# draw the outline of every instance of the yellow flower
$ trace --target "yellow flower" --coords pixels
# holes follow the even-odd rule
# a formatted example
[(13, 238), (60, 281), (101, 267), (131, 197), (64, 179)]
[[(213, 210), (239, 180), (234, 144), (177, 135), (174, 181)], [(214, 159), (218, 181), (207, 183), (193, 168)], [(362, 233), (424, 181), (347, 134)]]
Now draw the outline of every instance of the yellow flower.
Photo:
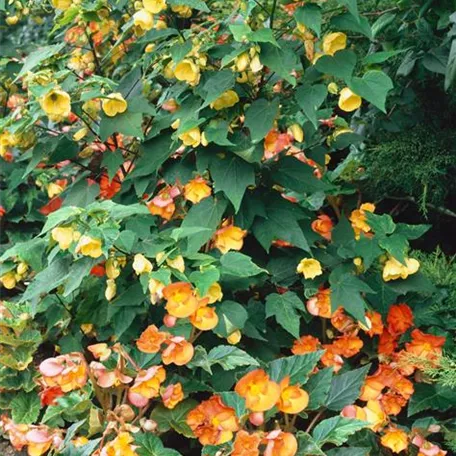
[(303, 142), (304, 138), (304, 133), (300, 125), (298, 124), (292, 124), (287, 130), (288, 134), (292, 136), (295, 141), (299, 142)]
[(21, 276), (25, 275), (29, 268), (29, 266), (24, 262), (20, 262), (17, 267), (16, 271), (19, 276)]
[(105, 446), (102, 451), (103, 456), (115, 456), (119, 455), (126, 456), (138, 456), (135, 450), (137, 446), (133, 446), (134, 438), (127, 432), (120, 432), (116, 438), (107, 444)]
[(145, 9), (150, 12), (150, 13), (157, 14), (166, 9), (166, 0), (143, 0), (143, 4)]
[(115, 279), (119, 276), (121, 271), (119, 266), (119, 261), (115, 258), (110, 258), (106, 261), (105, 265), (105, 269), (106, 275), (109, 279)]
[(199, 127), (195, 127), (191, 129), (186, 131), (178, 136), (185, 146), (190, 146), (195, 148), (196, 147), (200, 145), (202, 141), (201, 132)]
[(167, 24), (164, 20), (158, 19), (155, 24), (154, 29), (158, 30), (162, 30), (167, 29)]
[(117, 290), (116, 283), (114, 279), (108, 279), (106, 284), (105, 297), (107, 301), (111, 301), (116, 295)]
[(151, 262), (141, 254), (137, 254), (134, 256), (133, 267), (133, 268), (137, 275), (143, 274), (144, 273), (148, 273), (152, 271), (153, 267)]
[(50, 119), (57, 122), (62, 120), (70, 114), (71, 110), (71, 102), (70, 95), (64, 91), (58, 88), (54, 88), (43, 97), (39, 101), (40, 105), (43, 110)]
[(186, 200), (190, 201), (195, 204), (199, 203), (203, 199), (211, 195), (211, 187), (207, 183), (205, 179), (201, 177), (196, 177), (187, 183), (184, 187), (184, 196)]
[(247, 234), (247, 231), (233, 225), (227, 221), (222, 224), (222, 228), (216, 231), (215, 236), (214, 245), (224, 254), (231, 250), (241, 250), (243, 246), (244, 238)]
[(235, 65), (238, 72), (245, 72), (248, 67), (250, 63), (250, 59), (248, 54), (249, 53), (245, 52), (236, 57), (235, 61)]
[(69, 227), (56, 227), (51, 231), (51, 235), (54, 241), (58, 242), (60, 250), (67, 250), (70, 246), (74, 239), (74, 232), (73, 228)]
[(152, 29), (154, 25), (154, 19), (152, 15), (149, 11), (145, 9), (142, 9), (138, 11), (133, 15), (133, 21), (135, 26), (139, 27), (142, 31), (147, 31)]
[(301, 260), (297, 268), (297, 273), (302, 273), (306, 279), (313, 279), (323, 273), (321, 265), (319, 261), (315, 259), (310, 258), (306, 258)]
[(52, 4), (54, 7), (54, 8), (62, 10), (67, 10), (72, 4), (72, 0), (52, 0)]
[(179, 255), (173, 259), (168, 258), (166, 259), (166, 263), (171, 267), (177, 270), (182, 273), (184, 273), (185, 269), (185, 265), (183, 257)]
[(236, 330), (227, 337), (227, 340), (229, 344), (234, 345), (238, 344), (240, 341), (242, 337), (240, 330)]
[(234, 106), (235, 104), (239, 102), (239, 98), (237, 93), (233, 90), (227, 90), (219, 97), (213, 102), (210, 105), (211, 108), (216, 110), (220, 110)]
[(332, 82), (327, 86), (327, 88), (328, 92), (334, 95), (337, 95), (339, 91), (339, 89), (336, 83)]
[(188, 59), (184, 59), (176, 65), (174, 71), (174, 75), (177, 79), (181, 81), (185, 81), (193, 85), (197, 84), (199, 82), (200, 74), (200, 69), (192, 60)]
[(338, 32), (334, 33), (331, 33), (325, 36), (323, 40), (322, 48), (324, 53), (328, 55), (334, 55), (338, 51), (342, 50), (346, 48), (347, 40), (347, 36), (343, 33)]
[(156, 47), (154, 43), (150, 43), (146, 46), (145, 51), (147, 53), (152, 53), (155, 48)]
[(5, 289), (13, 289), (16, 285), (16, 276), (14, 272), (15, 271), (11, 271), (6, 273), (0, 277), (0, 281)]
[(338, 105), (340, 109), (346, 112), (351, 112), (359, 108), (362, 102), (362, 98), (354, 93), (347, 87), (341, 90), (339, 97)]
[(86, 127), (84, 127), (78, 130), (78, 131), (74, 133), (73, 138), (75, 141), (79, 141), (80, 140), (86, 136), (88, 132), (88, 128)]
[(223, 298), (223, 294), (222, 289), (219, 283), (215, 282), (209, 287), (206, 297), (209, 298), (208, 304), (212, 304), (220, 300)]
[(126, 111), (128, 105), (127, 102), (120, 93), (112, 93), (106, 97), (108, 98), (103, 99), (102, 108), (105, 114), (110, 117), (113, 117), (120, 113), (122, 113)]
[(405, 258), (405, 266), (393, 257), (390, 257), (385, 263), (382, 275), (384, 281), (396, 280), (400, 278), (405, 279), (410, 275), (415, 274), (419, 270), (420, 264), (418, 260), (409, 258)]
[(47, 188), (48, 197), (51, 199), (55, 196), (56, 196), (63, 192), (64, 188), (64, 187), (55, 182), (53, 182), (49, 184)]
[(187, 18), (191, 17), (192, 13), (192, 11), (190, 7), (185, 5), (176, 5), (171, 7), (172, 11), (178, 14), (180, 17)]
[(367, 222), (367, 212), (373, 213), (375, 210), (375, 205), (372, 203), (362, 203), (359, 209), (353, 210), (349, 218), (355, 233), (355, 238), (359, 240), (361, 232), (366, 233), (371, 232), (371, 228)]
[(89, 256), (93, 258), (99, 258), (102, 254), (102, 243), (100, 239), (94, 239), (87, 235), (83, 235), (80, 239), (76, 248), (76, 253), (80, 253), (85, 256)]
[(408, 447), (408, 438), (407, 433), (400, 429), (394, 428), (389, 428), (381, 438), (381, 444), (385, 447), (389, 448), (393, 453), (399, 453), (404, 450)]
[(11, 16), (7, 16), (5, 20), (8, 25), (13, 26), (11, 25), (16, 25), (19, 21), (19, 16), (15, 15)]

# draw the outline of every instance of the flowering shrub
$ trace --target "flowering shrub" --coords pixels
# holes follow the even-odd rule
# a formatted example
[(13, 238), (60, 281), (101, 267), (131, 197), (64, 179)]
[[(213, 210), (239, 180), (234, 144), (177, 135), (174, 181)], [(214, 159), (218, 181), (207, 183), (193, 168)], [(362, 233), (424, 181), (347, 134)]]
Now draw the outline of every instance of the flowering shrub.
[[(32, 50), (27, 46), (2, 58), (1, 93), (5, 116), (1, 121), (0, 154), (3, 160), (1, 285), (4, 299), (0, 305), (0, 430), (17, 450), (27, 449), (29, 455), (103, 456), (210, 455), (257, 456), (407, 454), (442, 456), (448, 453), (443, 444), (456, 429), (450, 410), (456, 405), (456, 391), (431, 379), (455, 344), (443, 318), (428, 318), (434, 300), (443, 293), (421, 270), (421, 262), (410, 252), (410, 243), (424, 234), (430, 226), (397, 223), (340, 176), (348, 151), (364, 143), (363, 127), (387, 109), (387, 97), (394, 84), (381, 65), (400, 51), (379, 49), (383, 43), (375, 38), (389, 14), (375, 11), (376, 21), (353, 0), (302, 2), (237, 2), (227, 5), (199, 0), (87, 1), (54, 0), (24, 7), (20, 2), (8, 5), (5, 23), (14, 30), (29, 13), (47, 36), (47, 44)], [(450, 80), (456, 64), (453, 53), (448, 63)]]

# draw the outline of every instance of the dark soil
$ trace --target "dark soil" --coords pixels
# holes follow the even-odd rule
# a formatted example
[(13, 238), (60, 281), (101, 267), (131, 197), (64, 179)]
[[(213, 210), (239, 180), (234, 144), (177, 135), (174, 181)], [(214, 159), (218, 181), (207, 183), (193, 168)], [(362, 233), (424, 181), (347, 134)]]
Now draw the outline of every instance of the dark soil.
[(26, 456), (26, 451), (23, 451), (19, 452), (13, 449), (8, 441), (2, 440), (0, 440), (0, 455), (3, 456)]

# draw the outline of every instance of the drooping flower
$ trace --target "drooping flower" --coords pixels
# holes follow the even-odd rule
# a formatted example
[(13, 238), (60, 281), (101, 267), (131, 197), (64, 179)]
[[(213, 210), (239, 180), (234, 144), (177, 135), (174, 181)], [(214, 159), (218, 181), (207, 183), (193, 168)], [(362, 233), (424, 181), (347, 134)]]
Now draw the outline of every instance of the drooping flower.
[(218, 301), (219, 301), (223, 298), (223, 294), (222, 289), (219, 283), (215, 282), (209, 287), (207, 294), (204, 297), (208, 299), (208, 304), (213, 304)]
[(205, 145), (203, 135), (202, 135), (199, 127), (194, 127), (182, 133), (178, 136), (181, 141), (183, 142), (184, 146), (189, 146), (195, 148), (199, 146), (201, 144)]
[(177, 318), (185, 318), (195, 313), (199, 306), (199, 301), (194, 292), (190, 283), (186, 282), (176, 282), (166, 286), (163, 290), (163, 295), (167, 301), (166, 309), (169, 314)]
[(331, 290), (328, 288), (320, 288), (316, 295), (308, 299), (306, 303), (306, 307), (308, 311), (311, 315), (318, 316), (324, 318), (331, 318), (331, 295), (330, 297)]
[(266, 444), (266, 448), (264, 451), (264, 456), (294, 456), (297, 452), (298, 448), (298, 444), (296, 438), (292, 433), (284, 432), (279, 429), (269, 432), (264, 438), (262, 442)]
[(87, 349), (91, 352), (95, 359), (97, 359), (101, 361), (106, 361), (110, 356), (112, 352), (112, 351), (108, 346), (106, 343), (97, 343), (99, 344), (94, 344), (87, 347)]
[(117, 115), (126, 111), (128, 106), (127, 102), (124, 98), (121, 93), (112, 93), (102, 100), (102, 108), (104, 113), (109, 117), (113, 117)]
[(322, 47), (324, 53), (332, 56), (338, 51), (345, 49), (347, 41), (347, 37), (344, 33), (340, 32), (334, 32), (336, 33), (331, 33), (325, 36), (323, 40)]
[(341, 415), (348, 418), (355, 418), (361, 420), (370, 422), (370, 429), (375, 432), (379, 430), (384, 426), (387, 421), (387, 416), (382, 407), (381, 403), (377, 400), (371, 400), (367, 402), (366, 407), (361, 407), (353, 405), (350, 405), (343, 408)]
[(138, 10), (133, 16), (133, 22), (136, 27), (143, 31), (147, 31), (151, 30), (154, 26), (154, 18), (153, 16), (148, 10), (143, 8), (143, 9)]
[(318, 276), (322, 274), (323, 272), (320, 262), (318, 260), (311, 258), (303, 258), (300, 262), (297, 268), (297, 273), (302, 273), (306, 279), (313, 279)]
[(143, 4), (145, 9), (147, 9), (150, 13), (154, 14), (157, 14), (166, 9), (167, 5), (166, 4), (166, 0), (143, 0)]
[(132, 266), (136, 274), (139, 275), (146, 273), (148, 273), (152, 271), (153, 267), (152, 263), (143, 255), (139, 253), (134, 256), (133, 266), (132, 264)]
[(351, 334), (346, 334), (337, 338), (333, 343), (333, 350), (338, 354), (347, 358), (354, 356), (359, 353), (363, 346), (363, 342), (358, 336)]
[(357, 110), (361, 106), (362, 102), (362, 98), (358, 95), (352, 92), (347, 86), (340, 91), (338, 105), (340, 109), (346, 112), (351, 112)]
[(399, 453), (404, 450), (408, 447), (408, 438), (407, 433), (400, 429), (396, 428), (390, 427), (384, 433), (380, 440), (383, 446), (390, 449), (394, 453)]
[(168, 334), (165, 332), (159, 331), (155, 325), (150, 325), (141, 333), (140, 338), (136, 341), (136, 345), (139, 350), (144, 353), (158, 353), (160, 350), (162, 345), (168, 337)]
[(176, 405), (184, 399), (184, 394), (183, 389), (181, 383), (177, 382), (179, 383), (168, 385), (166, 388), (161, 394), (164, 406), (169, 409), (174, 409)]
[(212, 329), (216, 327), (218, 323), (219, 319), (216, 313), (214, 308), (207, 305), (207, 300), (200, 300), (200, 305), (194, 314), (191, 315), (189, 319), (193, 326), (202, 331), (207, 331)]
[(216, 231), (214, 241), (214, 245), (224, 254), (231, 250), (235, 250), (238, 251), (242, 249), (244, 241), (245, 236), (247, 235), (247, 231), (235, 226), (227, 219), (222, 224), (221, 228)]
[(175, 336), (167, 340), (166, 343), (168, 344), (167, 348), (163, 351), (162, 356), (162, 360), (165, 365), (174, 364), (180, 366), (187, 364), (193, 358), (194, 352), (194, 346), (183, 337), (179, 336)]
[(87, 235), (82, 235), (76, 247), (76, 253), (80, 253), (85, 256), (88, 256), (94, 258), (99, 258), (103, 254), (102, 249), (102, 241), (99, 239), (93, 238)]
[(324, 238), (331, 241), (331, 235), (334, 225), (330, 217), (325, 214), (320, 214), (318, 218), (311, 223), (311, 227), (313, 231), (319, 234)]
[(148, 291), (149, 289), (151, 303), (155, 305), (163, 296), (163, 290), (165, 287), (165, 285), (157, 279), (152, 278), (149, 280), (148, 287)]
[(393, 335), (389, 332), (387, 328), (384, 328), (382, 333), (380, 335), (378, 349), (379, 354), (387, 355), (391, 355), (396, 349), (398, 345), (397, 339), (395, 335)]
[(57, 405), (57, 403), (56, 399), (63, 396), (65, 394), (64, 393), (60, 387), (61, 386), (56, 386), (52, 387), (49, 387), (45, 388), (39, 393), (41, 406), (44, 406)]
[(420, 264), (418, 260), (409, 258), (405, 258), (405, 265), (401, 263), (396, 259), (394, 257), (390, 257), (384, 265), (382, 276), (385, 282), (393, 280), (396, 280), (400, 278), (405, 279), (410, 275), (415, 274), (419, 270)]
[(90, 363), (90, 369), (93, 376), (96, 380), (98, 385), (103, 388), (117, 387), (123, 384), (127, 384), (131, 382), (133, 378), (124, 374), (122, 371), (117, 368), (113, 370), (109, 370), (103, 364), (94, 361)]
[(52, 121), (59, 122), (68, 117), (71, 111), (71, 102), (70, 95), (66, 92), (58, 88), (54, 88), (45, 95), (39, 100), (41, 107), (46, 114)]
[(120, 432), (115, 439), (105, 445), (101, 451), (100, 456), (138, 456), (135, 450), (136, 450), (137, 446), (132, 445), (134, 439), (130, 433), (126, 432)]
[(191, 59), (184, 59), (178, 63), (174, 69), (174, 76), (180, 81), (184, 81), (190, 84), (190, 85), (194, 85), (198, 84), (200, 77), (200, 69), (198, 65), (194, 63)]
[(262, 412), (271, 409), (278, 401), (280, 397), (280, 385), (270, 380), (269, 377), (265, 371), (261, 369), (256, 369), (243, 376), (237, 383), (235, 387), (235, 391), (246, 400), (246, 407), (255, 412)]
[(326, 367), (332, 367), (336, 374), (342, 367), (344, 362), (341, 356), (332, 344), (326, 344), (321, 346), (325, 351), (321, 359), (322, 364)]
[(362, 203), (359, 209), (353, 210), (349, 218), (355, 233), (355, 238), (359, 239), (361, 233), (368, 233), (371, 231), (371, 227), (368, 225), (366, 213), (369, 212), (373, 213), (375, 210), (375, 205), (371, 203)]
[(77, 240), (75, 235), (76, 233), (72, 227), (54, 227), (51, 232), (52, 239), (58, 243), (61, 250), (66, 250), (69, 248), (73, 241)]
[(297, 385), (289, 385), (289, 378), (287, 375), (280, 383), (281, 392), (279, 400), (277, 404), (278, 409), (283, 413), (294, 414), (300, 413), (302, 411), (306, 408), (309, 402), (309, 397), (308, 393)]
[(239, 429), (239, 424), (234, 409), (225, 405), (219, 396), (215, 395), (200, 404), (187, 415), (186, 421), (189, 426), (202, 445), (220, 445), (233, 439), (233, 433)]
[(337, 329), (340, 333), (352, 332), (356, 329), (356, 325), (353, 319), (345, 313), (343, 307), (339, 307), (336, 311), (332, 313), (331, 318), (331, 323), (333, 327)]
[(301, 355), (313, 352), (317, 350), (320, 345), (319, 339), (310, 335), (305, 335), (299, 339), (294, 342), (292, 349), (292, 353), (295, 355)]
[(237, 93), (233, 90), (227, 90), (220, 95), (216, 100), (210, 103), (210, 107), (218, 111), (223, 109), (228, 108), (233, 106), (239, 102), (239, 97)]
[(49, 358), (40, 363), (39, 370), (42, 376), (41, 381), (48, 387), (59, 386), (64, 393), (81, 388), (86, 384), (88, 372), (86, 361), (81, 353), (74, 352), (67, 354), (58, 356), (54, 358)]
[(128, 396), (129, 401), (134, 405), (138, 407), (144, 407), (148, 402), (151, 399), (159, 396), (161, 384), (166, 380), (166, 372), (164, 368), (160, 366), (154, 366), (142, 372), (135, 378), (134, 383), (129, 389)]
[(442, 348), (446, 341), (445, 336), (436, 336), (431, 334), (427, 334), (415, 328), (411, 333), (411, 342), (405, 344), (407, 352), (417, 357), (425, 359), (432, 362), (438, 361), (442, 354)]
[(388, 330), (391, 334), (398, 335), (404, 334), (413, 324), (413, 314), (411, 309), (408, 305), (404, 303), (392, 305), (389, 309), (387, 317)]
[(147, 207), (152, 215), (158, 215), (166, 220), (170, 220), (174, 213), (176, 208), (175, 206), (174, 199), (180, 194), (180, 190), (175, 186), (167, 186), (160, 190), (157, 196), (147, 203)]
[(212, 190), (205, 179), (199, 176), (198, 176), (187, 183), (184, 187), (184, 196), (186, 200), (190, 201), (194, 204), (196, 204), (205, 198), (211, 195)]
[(109, 173), (103, 172), (100, 178), (100, 183), (99, 181), (100, 189), (100, 198), (105, 199), (111, 199), (121, 190), (122, 182), (122, 178), (123, 176), (121, 172), (116, 174), (110, 181), (108, 174)]
[(244, 430), (240, 430), (236, 435), (233, 445), (233, 449), (232, 456), (260, 456), (259, 446), (261, 442), (261, 438), (258, 433), (254, 433), (250, 434)]

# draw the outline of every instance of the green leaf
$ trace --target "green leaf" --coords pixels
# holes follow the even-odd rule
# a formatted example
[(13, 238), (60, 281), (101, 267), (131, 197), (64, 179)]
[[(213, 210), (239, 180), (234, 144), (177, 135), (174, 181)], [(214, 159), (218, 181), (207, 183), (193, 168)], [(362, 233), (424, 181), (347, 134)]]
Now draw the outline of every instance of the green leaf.
[(63, 296), (68, 297), (71, 293), (79, 288), (81, 284), (85, 277), (89, 275), (92, 268), (97, 262), (97, 260), (89, 257), (83, 257), (73, 263), (70, 267), (67, 275), (64, 282), (64, 289)]
[(253, 142), (257, 142), (263, 139), (270, 130), (271, 129), (279, 111), (279, 104), (278, 99), (270, 102), (264, 99), (259, 99), (254, 101), (246, 111), (244, 125), (249, 128), (251, 137)]
[(61, 51), (66, 44), (63, 42), (58, 44), (38, 48), (38, 49), (32, 52), (27, 56), (21, 69), (14, 81), (16, 81), (28, 72), (32, 70), (45, 60), (53, 56)]
[(403, 264), (405, 264), (406, 253), (408, 252), (409, 244), (405, 236), (395, 233), (392, 235), (379, 240), (379, 245), (384, 249), (392, 256), (396, 259)]
[(317, 5), (312, 3), (308, 3), (303, 6), (297, 9), (294, 15), (296, 21), (302, 24), (311, 29), (320, 37), (321, 32), (322, 16), (322, 12), (321, 8)]
[(308, 83), (305, 83), (297, 88), (295, 95), (296, 99), (299, 105), (302, 109), (304, 113), (311, 123), (312, 123), (316, 129), (318, 125), (317, 120), (317, 111), (326, 98), (327, 94), (327, 87), (321, 84), (312, 85)]
[(358, 320), (363, 322), (365, 318), (365, 312), (366, 308), (364, 299), (360, 293), (376, 293), (369, 286), (354, 275), (350, 273), (345, 273), (341, 270), (335, 269), (330, 275), (329, 280), (331, 291), (331, 307), (334, 312), (340, 305), (349, 313)]
[(172, 429), (188, 438), (194, 437), (193, 433), (186, 422), (186, 417), (190, 411), (198, 405), (198, 402), (192, 399), (187, 399), (180, 403), (173, 409), (168, 409), (161, 404), (156, 405), (151, 413), (150, 418), (157, 422), (159, 432), (165, 432)]
[(202, 89), (205, 94), (204, 98), (205, 102), (201, 107), (201, 109), (208, 106), (226, 91), (234, 87), (235, 83), (235, 74), (230, 70), (221, 70), (223, 71), (214, 72), (209, 76), (204, 85)]
[(194, 283), (199, 292), (200, 296), (205, 296), (207, 293), (211, 285), (218, 281), (220, 277), (220, 272), (216, 267), (211, 267), (200, 271), (195, 271), (191, 273), (189, 277), (192, 283)]
[(108, 150), (103, 155), (102, 166), (106, 168), (109, 180), (113, 179), (119, 169), (120, 165), (123, 164), (124, 160), (122, 154), (119, 150), (112, 152)]
[(222, 256), (220, 260), (221, 266), (221, 272), (222, 276), (226, 275), (238, 277), (250, 277), (255, 276), (259, 274), (267, 272), (266, 270), (261, 268), (254, 263), (250, 257), (239, 252), (228, 252)]
[(358, 9), (357, 0), (339, 0), (339, 2), (343, 4), (347, 7), (349, 11), (355, 18), (359, 19), (359, 13)]
[(298, 451), (295, 456), (325, 456), (325, 453), (322, 451), (317, 443), (307, 432), (300, 431), (296, 433), (296, 437), (298, 441)]
[(375, 52), (377, 53), (370, 54), (365, 57), (364, 56), (363, 63), (366, 65), (373, 65), (377, 64), (382, 63), (395, 56), (407, 51), (409, 49), (400, 49), (402, 50), (387, 51)]
[(220, 336), (226, 338), (235, 331), (243, 329), (244, 326), (248, 318), (247, 310), (240, 304), (236, 302), (227, 300), (216, 306), (216, 311), (219, 321), (213, 331)]
[(407, 413), (409, 417), (425, 410), (437, 410), (443, 412), (451, 408), (456, 406), (456, 392), (454, 389), (436, 384), (417, 383), (415, 386), (415, 390), (408, 405)]
[(267, 370), (272, 381), (279, 382), (288, 375), (290, 378), (290, 384), (297, 384), (304, 385), (308, 380), (309, 375), (314, 369), (324, 352), (321, 350), (319, 351), (313, 352), (306, 354), (280, 358), (271, 362)]
[(173, 449), (165, 448), (160, 438), (152, 433), (148, 432), (149, 433), (139, 433), (135, 434), (135, 442), (140, 446), (134, 451), (140, 456), (181, 456), (181, 453)]
[(386, 109), (385, 105), (388, 92), (393, 88), (393, 84), (390, 78), (386, 74), (381, 71), (373, 70), (364, 74), (362, 78), (354, 77), (349, 85), (350, 89), (355, 93), (371, 103), (385, 113), (386, 113)]
[(369, 423), (355, 419), (342, 417), (343, 416), (336, 416), (322, 421), (313, 429), (312, 436), (318, 445), (322, 446), (327, 443), (331, 443), (337, 446), (341, 445), (347, 441), (349, 436), (369, 425)]
[(332, 29), (350, 31), (363, 34), (368, 38), (372, 40), (372, 31), (368, 21), (365, 17), (360, 16), (356, 17), (349, 13), (345, 13), (337, 16), (334, 16), (331, 20), (330, 25)]
[(281, 294), (273, 293), (267, 296), (266, 301), (266, 317), (275, 316), (276, 322), (297, 339), (300, 337), (300, 318), (301, 316), (299, 312), (305, 310), (304, 304), (298, 296), (293, 292), (288, 291), (287, 293)]
[(356, 54), (349, 50), (342, 50), (337, 52), (332, 56), (328, 55), (324, 55), (318, 59), (314, 66), (319, 72), (342, 79), (348, 82), (352, 76), (357, 60)]
[(277, 48), (276, 46), (268, 43), (261, 43), (261, 48), (260, 59), (261, 63), (269, 68), (278, 75), (294, 86), (296, 85), (296, 81), (295, 77), (291, 75), (294, 70), (301, 67), (300, 63), (295, 52), (288, 47)]
[(396, 225), (393, 220), (391, 216), (387, 214), (380, 215), (374, 214), (370, 212), (367, 212), (366, 215), (368, 225), (372, 228), (376, 235), (383, 237), (394, 232), (396, 228)]
[(396, 19), (397, 15), (393, 13), (385, 13), (380, 16), (375, 22), (372, 26), (372, 35), (374, 39), (376, 36)]
[[(77, 207), (71, 206), (67, 206), (61, 208), (54, 212), (53, 212), (47, 216), (46, 222), (43, 227), (40, 234), (44, 234), (63, 222), (67, 221), (71, 218), (78, 215), (82, 214), (83, 210)], [(3, 255), (0, 260), (3, 260), (4, 256)]]
[(405, 236), (409, 240), (416, 240), (422, 236), (430, 229), (432, 225), (420, 224), (422, 225), (410, 225), (401, 223), (397, 223), (395, 231), (395, 234), (399, 234)]
[(227, 197), (232, 203), (236, 212), (238, 212), (246, 189), (249, 185), (255, 185), (255, 175), (253, 166), (243, 160), (235, 155), (231, 154), (226, 154), (222, 159), (219, 155), (211, 161), (209, 170), (214, 181), (214, 188), (216, 192), (223, 191)]
[(193, 9), (194, 9), (208, 13), (210, 10), (206, 4), (203, 0), (168, 0), (168, 3), (172, 6), (187, 6)]
[(334, 376), (332, 381), (330, 390), (325, 405), (329, 410), (340, 411), (347, 405), (352, 405), (356, 400), (358, 398), (366, 376), (370, 368), (370, 364), (361, 368), (337, 375)]
[(315, 374), (311, 375), (305, 387), (306, 392), (309, 394), (309, 403), (306, 410), (315, 410), (321, 407), (326, 403), (330, 388), (333, 375), (333, 369), (330, 367), (319, 371)]
[(245, 404), (245, 399), (240, 396), (235, 392), (222, 392), (217, 394), (221, 396), (223, 402), (228, 406), (234, 408), (237, 418), (241, 418), (247, 414), (248, 412), (247, 408)]
[(249, 365), (254, 366), (259, 366), (259, 362), (244, 351), (234, 346), (229, 346), (221, 345), (213, 348), (208, 354), (208, 360), (211, 366), (217, 364), (221, 366), (225, 371), (235, 369), (236, 367)]
[(76, 448), (72, 442), (68, 443), (61, 454), (63, 456), (91, 456), (96, 449), (96, 448), (100, 446), (101, 438), (97, 438), (99, 439), (92, 440), (88, 443), (84, 445)]
[(453, 84), (456, 77), (456, 39), (453, 39), (452, 41), (445, 73), (445, 91), (448, 91)]
[(231, 141), (227, 139), (230, 127), (228, 122), (224, 120), (218, 119), (213, 119), (204, 131), (207, 140), (210, 144), (212, 142), (218, 145), (227, 146), (232, 146), (234, 145)]
[(367, 447), (366, 448), (360, 447), (355, 447), (349, 446), (351, 447), (336, 448), (328, 450), (326, 450), (326, 456), (369, 456), (371, 453), (371, 448)]
[(35, 422), (38, 418), (41, 406), (40, 401), (38, 394), (34, 391), (30, 392), (32, 393), (19, 392), (14, 398), (11, 402), (11, 409), (12, 417), (13, 421), (17, 424), (31, 424)]
[(30, 265), (33, 270), (38, 271), (42, 269), (43, 258), (43, 254), (46, 247), (47, 243), (44, 239), (38, 238), (34, 238), (25, 242), (19, 242), (9, 249), (8, 248), (0, 258), (1, 263), (2, 262), (10, 258), (17, 257), (26, 263)]
[(142, 122), (143, 114), (138, 112), (132, 112), (128, 110), (125, 112), (112, 117), (102, 115), (100, 123), (99, 134), (101, 139), (104, 141), (114, 133), (121, 133), (127, 136), (133, 136), (143, 139)]

